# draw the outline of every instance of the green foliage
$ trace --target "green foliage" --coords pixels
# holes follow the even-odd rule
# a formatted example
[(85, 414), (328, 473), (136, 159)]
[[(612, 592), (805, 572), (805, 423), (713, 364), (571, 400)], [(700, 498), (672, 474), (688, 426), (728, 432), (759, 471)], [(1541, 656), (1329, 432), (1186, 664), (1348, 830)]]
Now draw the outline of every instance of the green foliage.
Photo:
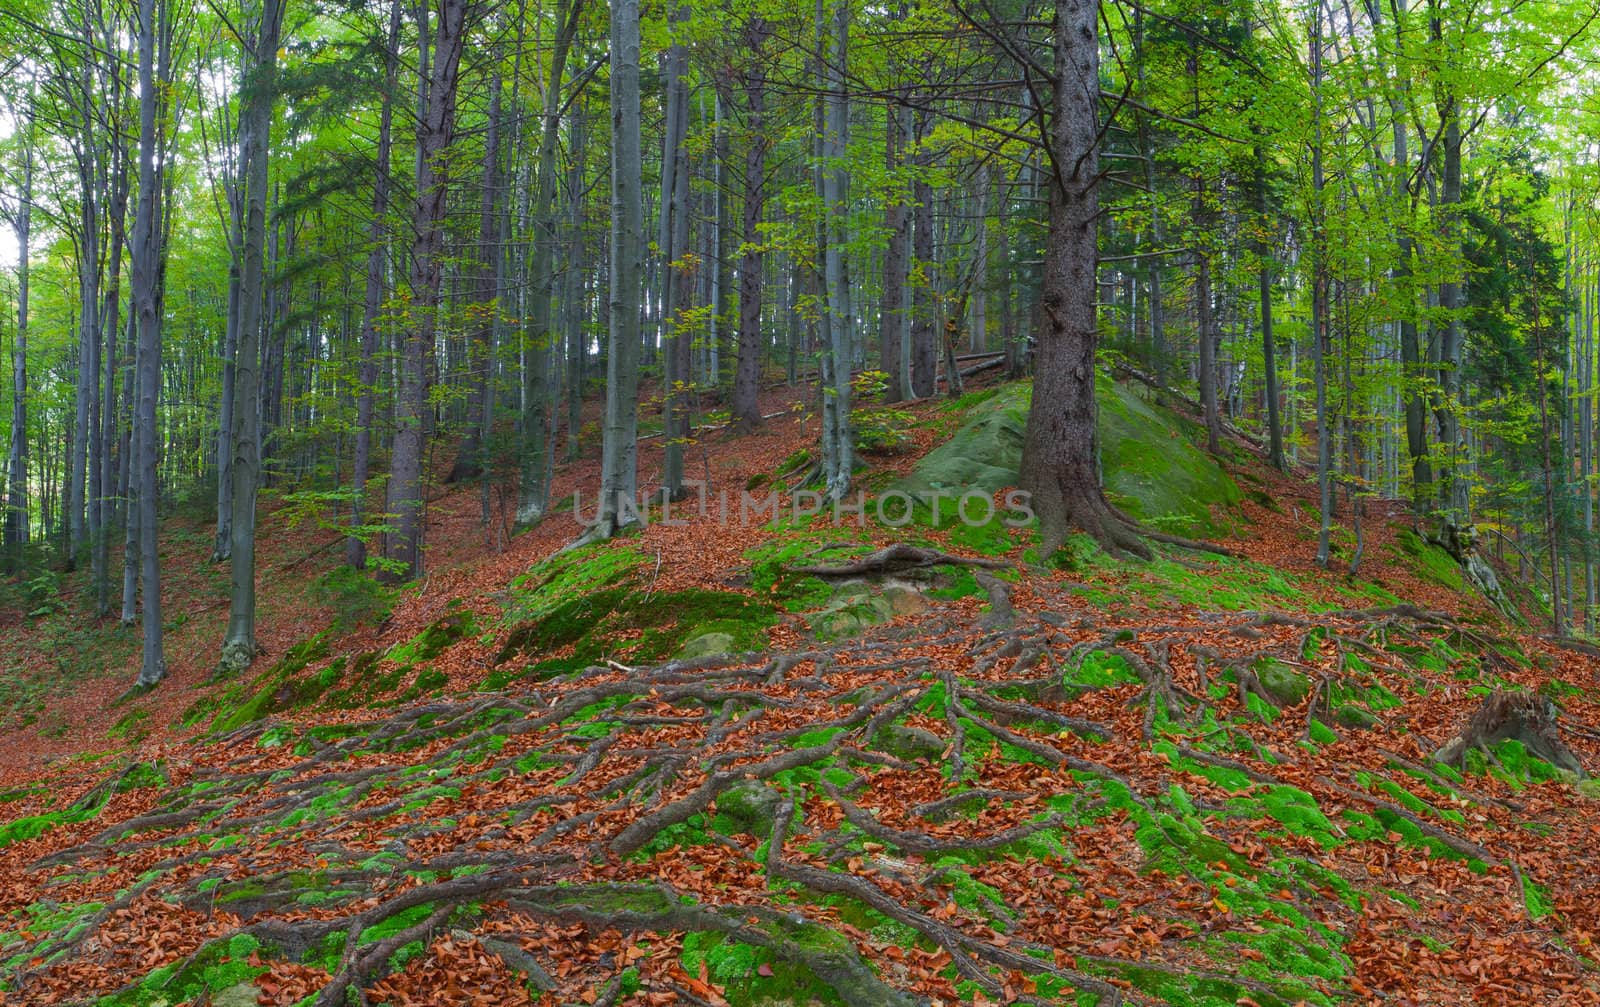
[(313, 596), (318, 604), (331, 610), (333, 619), (331, 630), (336, 635), (341, 635), (361, 626), (376, 625), (388, 618), (398, 594), (397, 590), (384, 585), (365, 572), (340, 564), (317, 578), (313, 586)]

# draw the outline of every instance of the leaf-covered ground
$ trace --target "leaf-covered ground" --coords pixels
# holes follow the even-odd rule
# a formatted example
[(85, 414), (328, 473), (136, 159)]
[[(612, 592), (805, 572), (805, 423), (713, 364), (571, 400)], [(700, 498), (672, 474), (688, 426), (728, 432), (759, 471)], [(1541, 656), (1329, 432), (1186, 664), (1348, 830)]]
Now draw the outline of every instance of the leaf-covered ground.
[[(6, 1002), (113, 1004), (917, 1004), (921, 1003), (1424, 1004), (1599, 1002), (1594, 844), (1600, 791), (1504, 740), (1449, 767), (1429, 759), (1496, 692), (1541, 694), (1559, 709), (1562, 738), (1586, 767), (1600, 766), (1600, 698), (1593, 657), (1498, 624), (1400, 524), (1369, 514), (1366, 579), (1335, 578), (1307, 566), (1303, 490), (1240, 463), (1241, 481), (1263, 487), (1229, 559), (1169, 551), (1156, 564), (1117, 564), (1077, 541), (1067, 569), (1031, 566), (1025, 534), (837, 529), (800, 522), (736, 533), (703, 521), (548, 560), (557, 536), (525, 537), (493, 559), (470, 553), (398, 604), (388, 625), (342, 636), (313, 629), (253, 676), (170, 699), (133, 701), (149, 731), (139, 744), (12, 771), (0, 802), (0, 977)], [(945, 566), (864, 587), (791, 572), (908, 538), (965, 555), (1007, 559), (1012, 570)], [(770, 430), (729, 478), (774, 472), (804, 438)], [(679, 658), (719, 634), (743, 652)]]

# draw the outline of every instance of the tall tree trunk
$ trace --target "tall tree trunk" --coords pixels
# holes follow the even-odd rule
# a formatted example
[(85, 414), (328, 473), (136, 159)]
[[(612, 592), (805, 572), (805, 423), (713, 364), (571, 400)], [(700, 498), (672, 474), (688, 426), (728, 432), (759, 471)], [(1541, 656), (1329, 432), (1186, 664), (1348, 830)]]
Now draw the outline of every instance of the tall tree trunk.
[(1095, 356), (1099, 338), (1096, 302), (1100, 106), (1098, 28), (1099, 0), (1058, 0), (1054, 14), (1054, 115), (1048, 122), (1049, 224), (1041, 279), (1036, 374), (1023, 451), (1022, 479), (1040, 523), (1043, 555), (1057, 551), (1073, 527), (1084, 530), (1109, 550), (1148, 557), (1151, 551), (1131, 525), (1106, 500), (1099, 480)]
[[(120, 498), (119, 485), (128, 462), (120, 445), (120, 418), (118, 410), (117, 382), (123, 369), (118, 347), (119, 334), (123, 331), (120, 312), (122, 259), (126, 241), (127, 212), (130, 183), (128, 139), (125, 135), (114, 140), (111, 177), (110, 233), (107, 247), (109, 274), (104, 293), (101, 327), (105, 338), (100, 461), (101, 466), (98, 532), (92, 562), (97, 614), (102, 617), (110, 613), (110, 546)], [(111, 91), (119, 105), (127, 90), (118, 69), (113, 68)]]
[(393, 101), (398, 81), (398, 50), (403, 0), (392, 0), (385, 53), (386, 63), (385, 84), (381, 99), (380, 118), (372, 201), (372, 217), (368, 227), (368, 245), (358, 372), (357, 416), (351, 489), (352, 509), (351, 519), (352, 533), (346, 541), (346, 563), (357, 570), (365, 567), (368, 533), (364, 526), (367, 485), (369, 479), (375, 387), (377, 382), (379, 337), (377, 322), (383, 299), (386, 255), (392, 137)]
[(23, 549), (28, 536), (27, 453), (27, 372), (26, 361), (29, 321), (31, 227), (34, 163), (32, 94), (30, 89), (29, 107), (21, 128), (23, 135), (23, 179), (14, 225), (18, 247), (17, 294), (17, 325), (12, 347), (12, 396), (11, 425), (7, 469), (7, 497), (3, 533), (6, 572), (14, 573), (22, 569)]
[(1319, 4), (1312, 15), (1313, 22), (1310, 38), (1310, 63), (1313, 100), (1312, 183), (1312, 331), (1318, 448), (1318, 475), (1320, 520), (1316, 561), (1325, 569), (1329, 564), (1333, 493), (1330, 418), (1327, 403), (1327, 351), (1329, 335), (1329, 318), (1324, 186), (1323, 117), (1321, 92), (1323, 76), (1322, 9)]
[(166, 8), (156, 0), (140, 0), (138, 9), (139, 93), (140, 97), (139, 180), (132, 262), (132, 296), (138, 327), (136, 434), (139, 506), (138, 539), (142, 571), (142, 606), (143, 650), (138, 685), (155, 686), (166, 674), (163, 651), (158, 533), (158, 401), (160, 389), (161, 328), (160, 291), (163, 252), (160, 231), (162, 186), (157, 171), (157, 153), (160, 137), (157, 130), (158, 108), (163, 90), (158, 84), (155, 55), (159, 37), (165, 56)]
[(602, 481), (593, 536), (607, 537), (637, 520), (637, 418), (641, 283), (643, 268), (643, 209), (640, 125), (640, 0), (613, 0), (610, 19), (611, 157), (611, 206), (609, 336), (602, 455)]
[[(1157, 384), (1164, 385), (1166, 380), (1167, 359), (1162, 282), (1163, 256), (1158, 254), (1147, 258), (1150, 340), (1150, 365)], [(1151, 209), (1151, 236), (1156, 251), (1164, 251), (1165, 237), (1156, 174), (1156, 152), (1148, 115), (1142, 110), (1135, 110), (1136, 131), (1143, 174)], [(1138, 94), (1141, 101), (1145, 101), (1144, 8), (1139, 5), (1134, 12), (1134, 61)]]
[[(85, 518), (87, 494), (88, 454), (93, 422), (91, 402), (97, 399), (99, 332), (100, 213), (99, 202), (101, 191), (100, 142), (91, 116), (86, 114), (85, 135), (78, 152), (80, 199), (78, 228), (79, 332), (73, 431), (68, 475), (67, 524), (67, 562), (69, 569), (74, 567), (86, 539)], [(83, 100), (87, 109), (93, 102), (88, 70), (86, 66)]]
[[(1439, 284), (1438, 299), (1442, 322), (1439, 328), (1438, 380), (1439, 394), (1435, 412), (1440, 446), (1443, 452), (1443, 467), (1439, 478), (1440, 504), (1446, 524), (1456, 525), (1467, 521), (1466, 447), (1460, 432), (1462, 343), (1459, 317), (1460, 283), (1449, 276)], [(1459, 102), (1445, 71), (1435, 86), (1435, 103), (1441, 121), (1442, 133), (1438, 223), (1441, 242), (1451, 257), (1462, 252), (1458, 217), (1461, 200), (1461, 162), (1463, 138)], [(1442, 19), (1436, 3), (1430, 21), (1430, 34), (1435, 45), (1442, 45)]]
[(498, 303), (499, 281), (504, 256), (500, 246), (500, 214), (499, 198), (501, 110), (503, 83), (497, 68), (492, 74), (480, 192), (476, 290), (474, 295), (479, 309), (473, 320), (469, 338), (467, 362), (471, 385), (465, 433), (447, 482), (456, 482), (482, 478), (488, 470), (488, 439), (492, 418), (490, 407), (494, 338), (504, 306)]
[[(976, 181), (978, 192), (974, 202), (976, 220), (970, 296), (968, 303), (968, 333), (970, 350), (975, 353), (985, 350), (988, 344), (988, 303), (990, 264), (990, 231), (989, 224), (992, 184), (989, 171), (984, 166), (979, 168)], [(952, 387), (959, 385), (959, 371), (951, 370)]]
[[(912, 304), (910, 337), (911, 375), (911, 395), (916, 398), (930, 397), (935, 391), (938, 349), (936, 344), (933, 277), (934, 261), (932, 186), (920, 172), (913, 186), (914, 208), (912, 212), (914, 270), (918, 275), (910, 293)], [(919, 124), (917, 140), (921, 139), (925, 126)], [(927, 155), (919, 155), (918, 159), (925, 168)]]
[(255, 630), (255, 517), (260, 468), (259, 366), (263, 285), (266, 281), (264, 255), (269, 152), (276, 65), (284, 8), (284, 0), (261, 0), (252, 64), (241, 90), (240, 136), (244, 226), (241, 237), (237, 329), (234, 366), (234, 405), (231, 430), (230, 615), (221, 649), (220, 670), (239, 672), (251, 665), (258, 651)]
[(1269, 242), (1264, 238), (1269, 232), (1269, 189), (1263, 153), (1258, 147), (1256, 185), (1258, 225), (1263, 236), (1256, 244), (1258, 263), (1259, 304), (1267, 412), (1269, 463), (1281, 471), (1286, 471), (1279, 397), (1280, 393), (1272, 310), (1273, 304), (1273, 264)]
[[(880, 352), (879, 369), (886, 374), (884, 400), (890, 403), (905, 399), (902, 359), (904, 352), (902, 337), (906, 306), (907, 250), (911, 220), (901, 191), (886, 194), (884, 226), (887, 236), (882, 275), (882, 303), (880, 311)], [(885, 171), (892, 179), (900, 167), (904, 138), (901, 131), (903, 117), (899, 108), (892, 102), (885, 110)]]
[[(1199, 396), (1207, 438), (1207, 448), (1212, 454), (1220, 451), (1221, 419), (1218, 398), (1218, 378), (1216, 354), (1219, 335), (1216, 331), (1212, 300), (1210, 230), (1213, 224), (1206, 198), (1206, 181), (1202, 168), (1197, 168), (1193, 180), (1194, 192), (1192, 214), (1197, 232), (1195, 236), (1195, 302), (1196, 336), (1198, 344), (1198, 372)], [(1198, 50), (1191, 48), (1187, 63), (1187, 71), (1193, 91), (1193, 114), (1197, 122), (1201, 115)]]
[[(669, 501), (682, 497), (684, 470), (684, 443), (688, 436), (688, 384), (692, 380), (689, 368), (692, 334), (683, 323), (684, 313), (691, 309), (693, 266), (684, 258), (688, 255), (689, 215), (689, 160), (685, 144), (688, 124), (687, 54), (682, 43), (673, 41), (664, 55), (665, 83), (665, 116), (661, 171), (659, 246), (661, 251), (662, 302), (660, 335), (664, 360), (663, 421), (664, 429), (663, 492)], [(668, 16), (668, 31), (672, 33), (688, 14), (683, 4), (675, 4)]]
[[(579, 455), (582, 418), (582, 394), (585, 377), (587, 298), (584, 258), (585, 247), (583, 181), (584, 163), (582, 158), (571, 158), (568, 171), (567, 246), (567, 287), (564, 333), (567, 350), (567, 460), (575, 460)], [(579, 105), (569, 118), (569, 147), (574, 150), (582, 150), (585, 142), (584, 106)]]
[(228, 291), (222, 360), (223, 366), (218, 428), (218, 462), (217, 523), (213, 562), (227, 561), (231, 555), (233, 506), (232, 445), (236, 391), (236, 372), (242, 263), (240, 259), (243, 241), (243, 187), (240, 179), (236, 177), (224, 182), (230, 217)]
[(737, 354), (731, 409), (733, 421), (745, 431), (761, 423), (758, 393), (765, 339), (762, 330), (762, 303), (765, 262), (760, 227), (764, 216), (766, 192), (766, 66), (763, 46), (771, 31), (766, 21), (758, 17), (749, 22), (744, 37), (750, 60), (742, 75), (746, 115), (746, 146), (743, 182), (742, 246), (738, 275), (738, 300), (739, 304)]
[[(127, 627), (133, 625), (137, 618), (139, 564), (140, 560), (139, 535), (141, 523), (138, 483), (138, 453), (134, 430), (136, 422), (136, 375), (138, 371), (138, 314), (137, 291), (132, 288), (133, 279), (130, 275), (130, 305), (122, 359), (121, 387), (122, 413), (124, 421), (119, 453), (124, 458), (118, 477), (118, 494), (124, 502), (124, 530), (123, 541), (124, 563), (120, 622)], [(131, 247), (132, 253), (137, 254), (137, 247)]]
[(419, 124), (414, 238), (409, 279), (412, 293), (409, 323), (402, 341), (387, 509), (394, 516), (394, 532), (389, 538), (389, 558), (396, 566), (393, 576), (403, 580), (419, 576), (423, 568), (422, 544), (424, 515), (422, 472), (424, 429), (428, 403), (429, 367), (434, 348), (442, 268), (447, 182), (446, 152), (454, 134), (457, 88), (468, 10), (473, 0), (440, 0), (424, 116)]
[(841, 0), (833, 8), (831, 27), (823, 28), (823, 0), (818, 0), (817, 13), (820, 46), (829, 93), (824, 100), (824, 125), (818, 169), (824, 223), (822, 229), (826, 335), (821, 354), (821, 379), (823, 403), (822, 475), (829, 499), (841, 501), (851, 486), (854, 463), (854, 437), (851, 421), (851, 391), (850, 372), (852, 336), (844, 256), (848, 177), (845, 163), (848, 122), (847, 76), (849, 4)]
[(524, 321), (522, 409), (520, 428), (522, 471), (520, 477), (516, 525), (525, 527), (543, 518), (548, 505), (550, 417), (548, 407), (548, 364), (551, 354), (551, 307), (556, 237), (557, 154), (559, 145), (565, 69), (583, 6), (582, 0), (560, 0), (555, 11), (557, 24), (546, 81), (535, 182), (534, 233), (527, 317)]

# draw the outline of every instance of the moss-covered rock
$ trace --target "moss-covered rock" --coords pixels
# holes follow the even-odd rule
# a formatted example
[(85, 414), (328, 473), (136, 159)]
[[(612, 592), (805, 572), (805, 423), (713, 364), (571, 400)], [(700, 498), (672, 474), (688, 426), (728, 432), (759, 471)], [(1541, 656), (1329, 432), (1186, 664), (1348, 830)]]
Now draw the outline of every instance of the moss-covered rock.
[(1334, 712), (1335, 719), (1341, 726), (1364, 730), (1374, 730), (1381, 726), (1381, 720), (1367, 709), (1355, 704), (1343, 704)]
[(819, 639), (834, 640), (851, 637), (873, 626), (887, 622), (899, 616), (919, 614), (929, 609), (929, 602), (921, 590), (911, 584), (894, 581), (856, 580), (839, 585), (824, 607), (809, 617), (810, 626)]
[[(1181, 534), (1211, 534), (1225, 523), (1226, 512), (1244, 499), (1239, 487), (1211, 456), (1195, 445), (1199, 427), (1158, 406), (1146, 402), (1132, 389), (1102, 376), (1097, 386), (1102, 467), (1108, 498), (1133, 516)], [(954, 436), (920, 461), (913, 472), (890, 487), (915, 496), (937, 490), (957, 494), (975, 490), (988, 494), (1019, 483), (1023, 442), (1032, 386), (1021, 382), (977, 404)]]
[[(629, 543), (607, 543), (547, 559), (514, 584), (507, 614), (511, 627), (496, 661), (502, 665), (521, 655), (539, 657), (571, 647), (570, 659), (581, 667), (617, 657), (636, 662), (764, 649), (767, 642), (766, 630), (778, 620), (774, 606), (769, 600), (737, 592), (700, 588), (666, 592), (654, 590), (654, 564)], [(687, 652), (689, 643), (703, 638), (692, 654)]]
[(735, 649), (737, 642), (734, 634), (718, 631), (712, 631), (699, 634), (686, 641), (678, 656), (684, 659), (691, 659), (729, 653)]
[(1311, 688), (1310, 678), (1281, 661), (1270, 657), (1262, 657), (1256, 661), (1253, 669), (1263, 688), (1280, 707), (1297, 706), (1309, 696)]
[(783, 801), (783, 796), (774, 788), (760, 781), (753, 780), (737, 784), (719, 795), (716, 800), (717, 814), (712, 826), (724, 834), (748, 833), (763, 838), (770, 835), (778, 811)]
[(937, 760), (946, 749), (946, 742), (937, 735), (924, 729), (895, 724), (889, 724), (880, 728), (868, 742), (868, 748), (908, 761), (916, 761), (922, 759)]

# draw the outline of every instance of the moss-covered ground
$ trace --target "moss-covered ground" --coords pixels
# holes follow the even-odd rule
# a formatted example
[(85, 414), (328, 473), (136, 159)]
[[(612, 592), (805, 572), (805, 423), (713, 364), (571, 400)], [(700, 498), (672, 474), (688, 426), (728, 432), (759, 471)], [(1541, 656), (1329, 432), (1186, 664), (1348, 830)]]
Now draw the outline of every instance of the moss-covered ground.
[[(728, 545), (705, 533), (727, 564), (691, 573), (649, 533), (521, 564), (492, 591), (347, 645), (320, 631), (189, 708), (195, 742), (172, 742), (136, 701), (118, 711), (123, 750), (58, 763), (0, 795), (0, 999), (110, 1005), (374, 1004), (1086, 1004), (1600, 1003), (1593, 939), (1600, 925), (1592, 846), (1600, 788), (1546, 764), (1513, 738), (1444, 765), (1431, 756), (1491, 694), (1536, 692), (1555, 706), (1573, 752), (1600, 766), (1600, 682), (1587, 655), (1434, 607), (1460, 591), (1421, 540), (1386, 537), (1367, 579), (1163, 548), (1154, 563), (1121, 563), (1080, 540), (1042, 564), (1028, 527), (967, 527), (925, 506), (895, 531), (786, 519)], [(945, 564), (888, 578), (823, 578), (794, 569), (857, 560), (893, 540), (1014, 564), (998, 570)], [(1139, 512), (1154, 525), (1191, 534), (1239, 531), (1249, 510), (1225, 469), (1202, 457), (1203, 507)], [(1136, 443), (1158, 428), (1186, 441), (1192, 431), (1125, 389), (1110, 388)], [(927, 410), (942, 434), (966, 428), (1019, 393), (1000, 389)], [(1435, 591), (1422, 606), (1400, 590), (1418, 582)], [(1294, 506), (1272, 513), (1282, 539)]]

